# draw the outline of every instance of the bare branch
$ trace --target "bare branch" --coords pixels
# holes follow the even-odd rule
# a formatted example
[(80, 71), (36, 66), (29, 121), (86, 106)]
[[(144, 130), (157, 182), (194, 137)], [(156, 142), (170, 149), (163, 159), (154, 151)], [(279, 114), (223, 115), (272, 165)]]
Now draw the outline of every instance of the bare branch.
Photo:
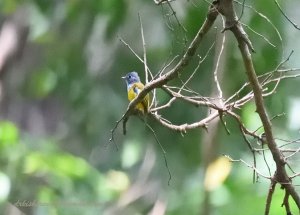
[(195, 74), (198, 70), (200, 66), (205, 60), (209, 54), (215, 44), (214, 42), (210, 47), (207, 52), (201, 60), (200, 59), (198, 64), (191, 75), (189, 77), (183, 84), (179, 90), (178, 93), (180, 93), (191, 79), (193, 78)]
[(220, 12), (226, 19), (226, 23), (231, 31), (232, 31), (238, 42), (241, 53), (244, 61), (244, 65), (246, 69), (246, 73), (248, 77), (251, 86), (253, 90), (255, 103), (257, 108), (256, 110), (259, 115), (263, 125), (266, 136), (267, 143), (276, 164), (276, 169), (275, 180), (279, 182), (289, 193), (293, 198), (298, 207), (300, 208), (300, 200), (299, 196), (296, 192), (293, 185), (291, 184), (285, 168), (285, 160), (280, 151), (275, 141), (273, 136), (271, 122), (267, 114), (263, 99), (262, 90), (261, 86), (256, 75), (251, 56), (249, 49), (250, 48), (248, 38), (241, 25), (237, 21), (236, 23), (237, 18), (232, 5), (232, 0), (225, 0), (221, 1), (217, 8)]
[(271, 181), (271, 185), (270, 183), (269, 191), (267, 197), (266, 205), (265, 210), (265, 215), (269, 215), (270, 208), (273, 195), (273, 194), (275, 190), (276, 185), (276, 181), (272, 180)]
[(172, 12), (172, 14), (174, 17), (179, 26), (185, 31), (183, 32), (187, 32), (186, 28), (185, 28), (181, 22), (179, 20), (174, 9), (173, 8), (170, 3), (170, 1), (165, 1), (168, 5)]
[[(244, 140), (252, 154), (253, 158), (253, 164), (250, 164), (241, 159), (235, 160), (226, 155), (232, 162), (241, 162), (253, 170), (253, 182), (257, 181), (258, 177), (262, 177), (270, 180), (270, 187), (266, 201), (265, 215), (269, 214), (273, 193), (278, 182), (286, 193), (282, 205), (285, 206), (287, 213), (290, 213), (288, 199), (291, 196), (300, 209), (300, 198), (292, 182), (293, 178), (300, 176), (300, 173), (295, 173), (289, 164), (287, 160), (300, 152), (300, 147), (288, 149), (284, 147), (298, 141), (286, 141), (286, 144), (278, 146), (279, 138), (275, 138), (272, 129), (272, 120), (284, 114), (279, 114), (272, 118), (269, 117), (264, 103), (264, 97), (269, 96), (274, 94), (282, 80), (290, 78), (300, 77), (300, 74), (292, 74), (291, 72), (300, 70), (299, 68), (286, 69), (280, 69), (290, 58), (293, 53), (292, 51), (287, 58), (278, 64), (273, 71), (265, 73), (257, 77), (251, 55), (254, 50), (251, 42), (246, 33), (240, 20), (244, 12), (244, 8), (249, 8), (253, 10), (274, 28), (282, 44), (282, 39), (278, 30), (269, 19), (265, 15), (246, 5), (244, 0), (241, 4), (242, 8), (240, 17), (238, 19), (233, 6), (233, 0), (216, 0), (211, 4), (205, 21), (181, 58), (177, 62), (178, 55), (171, 59), (167, 60), (165, 64), (159, 72), (153, 77), (151, 72), (147, 64), (147, 59), (146, 46), (141, 18), (139, 17), (142, 41), (143, 43), (143, 59), (122, 39), (120, 39), (123, 44), (125, 44), (144, 66), (146, 82), (145, 88), (129, 104), (126, 111), (113, 129), (110, 141), (114, 141), (114, 132), (117, 128), (120, 122), (123, 121), (123, 132), (126, 133), (126, 123), (128, 119), (134, 112), (134, 108), (148, 93), (153, 92), (153, 98), (150, 110), (148, 116), (153, 118), (161, 125), (173, 131), (178, 131), (183, 135), (189, 130), (201, 127), (207, 129), (207, 126), (215, 119), (219, 117), (227, 132), (230, 133), (223, 118), (227, 115), (234, 118), (238, 124), (239, 128)], [(209, 54), (214, 44), (208, 50), (203, 59), (196, 52), (205, 35), (211, 28), (219, 13), (222, 15), (223, 23), (224, 28), (222, 32), (229, 30), (233, 33), (237, 41), (243, 61), (248, 81), (244, 85), (228, 98), (223, 98), (223, 92), (219, 81), (220, 79), (218, 71), (221, 67), (220, 62), (223, 55), (224, 46), (226, 39), (224, 33), (222, 36), (221, 46), (216, 53), (215, 66), (213, 70), (213, 79), (217, 89), (218, 97), (214, 98), (204, 96), (189, 87), (189, 82), (193, 79), (201, 64)], [(161, 116), (159, 112), (172, 106), (172, 104), (180, 99), (190, 105), (207, 107), (209, 114), (206, 118), (180, 124), (175, 124)], [(262, 123), (262, 127), (252, 131), (247, 128), (236, 111), (241, 108), (247, 103), (254, 100), (256, 106), (256, 110)], [(195, 56), (199, 57), (197, 65), (187, 79), (180, 77)], [(268, 169), (268, 173), (264, 174), (259, 171), (256, 165), (256, 157), (258, 154), (263, 156), (266, 165)], [(170, 96), (169, 100), (161, 104), (156, 98), (156, 89), (159, 88)], [(265, 156), (265, 150), (269, 150), (276, 165), (276, 169), (273, 174)], [(166, 3), (169, 7), (179, 26), (186, 30), (178, 20), (175, 12), (167, 0), (153, 0), (157, 4), (161, 4)], [(268, 38), (245, 25), (249, 29), (261, 37), (272, 46), (276, 47)], [(181, 81), (181, 84), (172, 86), (168, 83), (175, 78)], [(252, 140), (257, 140), (257, 144), (261, 143), (261, 149), (255, 148)], [(258, 134), (258, 130), (263, 127), (265, 134), (264, 138)], [(158, 140), (152, 128), (150, 127), (156, 138), (165, 156), (165, 152)], [(286, 168), (290, 168), (294, 175), (288, 175)]]
[(173, 57), (172, 61), (171, 59), (169, 63), (165, 63), (164, 65), (154, 77), (154, 78), (158, 78), (157, 77), (162, 75), (166, 69), (170, 67), (175, 60), (179, 57), (179, 55), (175, 55), (177, 56)]
[(153, 108), (149, 111), (153, 112), (156, 112), (163, 109), (170, 107), (172, 103), (176, 100), (176, 97), (172, 97), (165, 105), (162, 105), (158, 107)]
[(298, 149), (294, 151), (294, 152), (284, 158), (288, 159), (295, 155), (295, 154), (300, 152), (300, 148), (298, 148)]
[(176, 125), (172, 124), (169, 122), (167, 122), (160, 117), (159, 115), (150, 113), (152, 114), (150, 115), (152, 116), (162, 125), (170, 129), (171, 130), (178, 131), (182, 133), (186, 133), (187, 130), (195, 129), (201, 127), (206, 128), (207, 124), (214, 119), (219, 116), (218, 112), (214, 112), (207, 117), (197, 122), (192, 123), (190, 124), (186, 123), (181, 125)]
[(198, 106), (204, 106), (212, 108), (217, 110), (224, 111), (224, 109), (215, 104), (211, 102), (206, 100), (202, 101), (197, 100), (184, 96), (183, 95), (172, 90), (167, 87), (163, 86), (165, 87), (162, 87), (163, 90), (173, 97), (175, 97), (182, 100), (195, 105)]
[(158, 5), (160, 5), (160, 4), (174, 1), (175, 0), (154, 0), (154, 3)]
[(286, 212), (287, 215), (291, 215), (291, 212), (288, 199), (289, 199), (289, 194), (286, 190), (285, 193), (285, 195), (283, 200), (282, 207), (285, 206)]
[[(263, 150), (262, 151), (263, 157), (263, 159), (266, 165), (270, 176), (271, 176), (271, 170), (266, 158), (265, 154), (265, 150)], [(261, 148), (262, 146), (262, 149), (263, 149), (263, 148), (265, 144), (262, 140)]]
[[(223, 33), (222, 38), (221, 47), (219, 53), (217, 57), (217, 60), (215, 65), (214, 74), (213, 72), (214, 76), (214, 81), (215, 81), (219, 96), (221, 106), (222, 104), (223, 106), (223, 100), (222, 102), (223, 94), (222, 90), (220, 84), (220, 83), (218, 79), (218, 74), (219, 66), (221, 58), (221, 56), (224, 50), (224, 46), (226, 39), (225, 33), (224, 35)], [(222, 16), (223, 26), (224, 29), (225, 27), (225, 21)]]
[(274, 48), (276, 48), (276, 45), (275, 45), (271, 42), (270, 41), (267, 37), (263, 35), (256, 31), (248, 25), (244, 23), (241, 24), (244, 26), (255, 34), (262, 38), (270, 45)]
[(166, 168), (168, 172), (169, 176), (168, 183), (169, 186), (170, 184), (170, 180), (171, 182), (172, 177), (168, 164), (167, 159), (166, 152), (159, 140), (154, 130), (143, 118), (139, 117), (140, 120), (141, 118), (141, 121), (145, 123), (146, 127), (151, 131), (156, 141), (156, 142), (159, 146), (160, 147), (163, 154), (164, 159)]
[(265, 21), (271, 25), (271, 26), (275, 31), (280, 41), (282, 51), (283, 53), (283, 46), (282, 37), (278, 29), (267, 16), (260, 12), (250, 5), (240, 3), (239, 1), (235, 0), (234, 1), (234, 2), (239, 4), (240, 5), (241, 5), (246, 8), (248, 8), (255, 12), (258, 16), (265, 20)]
[(290, 176), (289, 178), (292, 179), (296, 177), (300, 176), (300, 172), (296, 174)]
[(274, 0), (275, 3), (282, 14), (288, 21), (289, 22), (295, 27), (293, 28), (297, 28), (295, 29), (300, 30), (300, 27), (290, 19), (282, 9), (278, 2), (276, 1), (278, 0)]
[(148, 71), (147, 60), (146, 45), (145, 41), (144, 36), (143, 26), (140, 14), (138, 14), (140, 24), (141, 34), (142, 39), (143, 51), (143, 59), (144, 65), (145, 79), (145, 83), (148, 83), (149, 78), (148, 77)]
[(240, 162), (247, 166), (248, 167), (252, 169), (259, 175), (264, 178), (268, 179), (272, 179), (270, 177), (263, 174), (255, 167), (249, 164), (243, 160), (241, 159), (233, 159), (228, 155), (223, 155), (230, 160), (232, 162)]
[[(148, 93), (155, 88), (161, 87), (169, 81), (178, 76), (185, 68), (189, 63), (195, 54), (196, 51), (205, 34), (206, 34), (211, 27), (215, 20), (218, 14), (217, 10), (212, 6), (209, 11), (207, 15), (207, 17), (202, 26), (191, 43), (187, 50), (182, 58), (174, 68), (167, 73), (157, 78), (146, 84), (145, 88), (141, 91), (135, 99), (130, 102), (124, 115), (135, 107), (146, 95)], [(139, 56), (138, 58), (143, 62), (143, 61)]]

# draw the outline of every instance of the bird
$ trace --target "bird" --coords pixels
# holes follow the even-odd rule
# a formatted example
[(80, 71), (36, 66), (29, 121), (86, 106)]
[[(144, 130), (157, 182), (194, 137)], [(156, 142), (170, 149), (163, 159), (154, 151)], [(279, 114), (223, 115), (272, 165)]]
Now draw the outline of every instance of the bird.
[[(140, 92), (144, 89), (144, 85), (140, 80), (140, 78), (137, 72), (133, 71), (122, 77), (125, 81), (127, 86), (127, 89), (128, 99), (130, 102), (137, 97)], [(149, 103), (150, 97), (149, 99), (149, 94), (147, 94), (140, 103), (139, 103), (135, 106), (135, 110), (136, 110), (143, 115), (145, 115), (148, 113), (149, 109)]]

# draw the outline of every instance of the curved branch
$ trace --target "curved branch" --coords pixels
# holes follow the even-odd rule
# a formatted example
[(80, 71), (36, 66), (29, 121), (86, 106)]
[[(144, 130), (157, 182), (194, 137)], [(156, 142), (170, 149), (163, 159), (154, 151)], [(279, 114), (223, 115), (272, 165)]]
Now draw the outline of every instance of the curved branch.
[(159, 115), (150, 113), (152, 117), (156, 120), (162, 125), (172, 130), (177, 131), (184, 133), (186, 133), (187, 130), (189, 130), (197, 128), (202, 127), (206, 128), (208, 123), (214, 119), (219, 116), (219, 112), (217, 111), (213, 113), (212, 113), (207, 117), (197, 122), (196, 122), (189, 124), (187, 123), (179, 125), (176, 125), (166, 121), (162, 118)]

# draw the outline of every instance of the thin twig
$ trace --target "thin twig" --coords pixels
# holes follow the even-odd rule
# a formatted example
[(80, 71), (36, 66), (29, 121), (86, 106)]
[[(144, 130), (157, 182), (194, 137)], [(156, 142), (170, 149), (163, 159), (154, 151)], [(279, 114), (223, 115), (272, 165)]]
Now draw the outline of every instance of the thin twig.
[(144, 34), (143, 26), (140, 14), (138, 13), (139, 20), (140, 24), (141, 34), (142, 39), (143, 51), (143, 59), (144, 65), (145, 79), (145, 83), (148, 83), (149, 79), (148, 78), (148, 71), (147, 60), (146, 45), (145, 41)]
[(298, 173), (297, 173), (288, 177), (291, 179), (292, 179), (296, 177), (300, 176), (300, 172)]
[(198, 70), (200, 66), (205, 60), (211, 51), (214, 45), (215, 45), (215, 41), (210, 47), (204, 56), (201, 60), (199, 60), (198, 64), (191, 75), (190, 75), (188, 79), (183, 83), (178, 92), (179, 93), (183, 90), (189, 81), (193, 78), (195, 74)]
[(162, 75), (166, 69), (170, 67), (175, 60), (180, 56), (178, 55), (177, 55), (171, 59), (169, 63), (164, 63), (163, 68), (162, 66), (162, 70), (161, 68), (158, 73), (155, 74), (154, 79), (157, 78), (157, 77)]
[(159, 140), (154, 130), (145, 120), (140, 117), (139, 116), (140, 121), (141, 119), (143, 123), (144, 122), (147, 127), (152, 133), (157, 143), (160, 147), (162, 151), (164, 157), (165, 165), (167, 169), (169, 175), (168, 184), (169, 186), (170, 184), (170, 180), (171, 182), (172, 177), (168, 164), (166, 154), (166, 152)]
[[(252, 154), (254, 166), (255, 169), (256, 167), (256, 157), (255, 152), (249, 140), (248, 139), (244, 130), (244, 127), (240, 125), (240, 129), (245, 142), (247, 143), (247, 145), (249, 148)], [(256, 171), (253, 171), (253, 183), (255, 183), (256, 179)]]
[(274, 48), (276, 48), (276, 45), (275, 45), (271, 42), (270, 41), (267, 37), (256, 31), (248, 25), (244, 23), (241, 24), (244, 26), (255, 34), (262, 38), (270, 45)]
[(271, 175), (271, 170), (269, 165), (266, 159), (265, 152), (265, 150), (263, 150), (264, 149), (264, 145), (268, 145), (262, 141), (262, 145), (261, 143), (263, 158), (263, 159), (267, 167), (269, 174), (270, 177)]
[(274, 0), (275, 3), (282, 14), (288, 21), (289, 22), (295, 27), (293, 28), (297, 28), (295, 29), (300, 30), (300, 27), (290, 19), (282, 9), (278, 2), (276, 1), (278, 0)]
[(220, 120), (228, 135), (230, 135), (230, 130), (228, 128), (226, 123), (223, 118), (223, 115), (220, 110), (219, 113)]
[(237, 21), (239, 22), (241, 19), (244, 13), (245, 4), (245, 0), (243, 0), (242, 5), (242, 10), (240, 15)]
[(300, 152), (300, 148), (299, 147), (296, 151), (285, 157), (287, 159), (288, 159), (295, 155), (295, 154)]
[(178, 24), (184, 31), (185, 32), (187, 32), (187, 30), (179, 20), (177, 16), (175, 11), (171, 5), (169, 1), (167, 1), (167, 3), (172, 12), (172, 14), (175, 18), (175, 19)]
[(232, 162), (240, 162), (247, 166), (248, 167), (254, 170), (256, 173), (257, 174), (264, 178), (268, 179), (272, 179), (270, 177), (265, 175), (261, 173), (260, 172), (257, 168), (249, 164), (243, 160), (241, 159), (233, 159), (228, 155), (223, 155), (230, 160)]
[(158, 107), (153, 108), (152, 107), (151, 112), (156, 112), (163, 109), (170, 107), (172, 103), (176, 100), (176, 97), (172, 97), (167, 103)]
[[(215, 69), (213, 75), (214, 73), (214, 81), (215, 81), (219, 96), (220, 100), (221, 106), (223, 105), (222, 103), (223, 93), (221, 88), (220, 83), (218, 79), (218, 74), (219, 68), (221, 57), (222, 53), (223, 55), (225, 40), (226, 42), (226, 38), (225, 34), (222, 34), (222, 39), (221, 46), (218, 56), (217, 55), (217, 60), (215, 65)], [(225, 28), (225, 21), (223, 17), (222, 18), (223, 24), (223, 28)]]
[(170, 2), (175, 0), (154, 0), (154, 3), (158, 5), (161, 5), (159, 4)]
[[(277, 118), (283, 116), (285, 116), (285, 113), (279, 113), (281, 114), (277, 114), (270, 119), (270, 121), (272, 121)], [(260, 126), (255, 130), (252, 132), (255, 133), (262, 128), (264, 127), (262, 126)]]
[(243, 4), (240, 2), (236, 0), (234, 0), (234, 2), (239, 4), (244, 6), (242, 7), (248, 8), (255, 12), (257, 15), (267, 21), (275, 31), (280, 41), (282, 51), (283, 53), (283, 42), (282, 37), (278, 29), (267, 16), (257, 10), (257, 9), (250, 5), (244, 4)]

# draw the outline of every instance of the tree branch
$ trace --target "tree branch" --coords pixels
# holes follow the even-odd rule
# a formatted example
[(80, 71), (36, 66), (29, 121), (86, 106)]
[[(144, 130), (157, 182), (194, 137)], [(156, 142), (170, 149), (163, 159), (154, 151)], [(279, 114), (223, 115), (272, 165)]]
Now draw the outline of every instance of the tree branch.
[(265, 211), (265, 215), (268, 215), (270, 210), (271, 203), (274, 191), (275, 191), (276, 184), (276, 180), (275, 182), (272, 178), (271, 181), (271, 182), (267, 198)]
[(225, 17), (226, 23), (226, 29), (230, 29), (233, 33), (238, 43), (241, 54), (243, 59), (247, 77), (253, 90), (256, 107), (256, 112), (258, 113), (263, 125), (266, 136), (267, 143), (276, 164), (276, 172), (274, 176), (274, 180), (281, 184), (292, 197), (299, 208), (300, 208), (300, 200), (299, 196), (290, 182), (290, 178), (287, 174), (285, 167), (285, 160), (278, 147), (274, 139), (272, 131), (272, 126), (265, 107), (263, 98), (262, 89), (261, 85), (256, 74), (249, 49), (253, 50), (251, 43), (249, 40), (247, 35), (240, 24), (237, 20), (237, 17), (233, 8), (233, 4), (232, 0), (220, 0), (217, 7), (220, 13)]
[(209, 30), (212, 26), (218, 14), (218, 12), (214, 6), (215, 5), (212, 5), (209, 10), (207, 16), (207, 17), (202, 26), (189, 46), (187, 50), (184, 55), (175, 67), (165, 74), (164, 74), (148, 83), (147, 83), (145, 87), (134, 100), (131, 101), (127, 108), (126, 113), (133, 109), (149, 92), (155, 88), (157, 88), (161, 87), (179, 75), (186, 67), (194, 56), (198, 47), (204, 36)]

